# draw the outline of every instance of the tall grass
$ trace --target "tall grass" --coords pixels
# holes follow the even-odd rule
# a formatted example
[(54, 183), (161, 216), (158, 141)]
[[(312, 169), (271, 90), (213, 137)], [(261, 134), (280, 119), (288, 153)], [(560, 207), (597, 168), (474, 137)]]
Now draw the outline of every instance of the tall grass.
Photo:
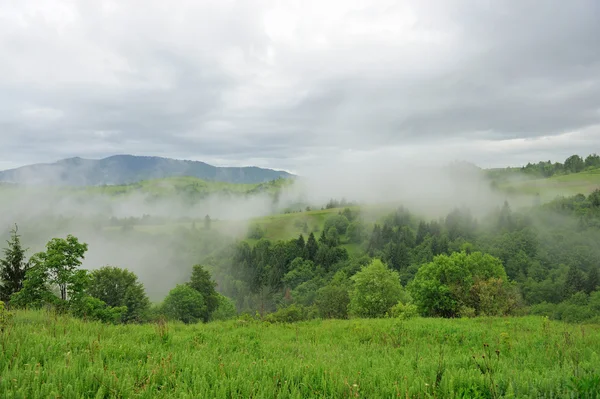
[(396, 397), (410, 398), (443, 397), (485, 398), (592, 397), (600, 388), (600, 325), (575, 326), (549, 321), (540, 317), (511, 318), (378, 320), (315, 321), (279, 325), (250, 320), (242, 320), (185, 326), (181, 324), (127, 325), (110, 326), (36, 312), (17, 312), (11, 326), (0, 335), (0, 398), (217, 398)]

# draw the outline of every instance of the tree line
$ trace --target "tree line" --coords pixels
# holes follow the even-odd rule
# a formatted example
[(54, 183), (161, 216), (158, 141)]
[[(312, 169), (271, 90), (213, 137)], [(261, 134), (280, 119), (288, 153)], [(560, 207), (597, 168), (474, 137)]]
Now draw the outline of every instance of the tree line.
[[(589, 194), (557, 199), (547, 204), (516, 212), (506, 203), (484, 217), (476, 218), (465, 208), (456, 208), (441, 219), (427, 220), (401, 207), (373, 223), (366, 220), (358, 207), (341, 209), (329, 217), (319, 229), (290, 240), (268, 240), (261, 233), (252, 240), (219, 241), (217, 231), (209, 229), (182, 229), (177, 237), (181, 245), (178, 249), (194, 266), (188, 268), (188, 281), (173, 288), (160, 304), (152, 307), (136, 275), (125, 269), (109, 266), (90, 271), (80, 269), (88, 245), (71, 236), (49, 240), (46, 250), (27, 259), (15, 227), (0, 262), (2, 283), (0, 299), (15, 307), (53, 307), (83, 317), (114, 322), (140, 322), (165, 317), (192, 322), (229, 318), (241, 313), (277, 321), (292, 321), (310, 318), (388, 317), (465, 317), (482, 315), (541, 314), (568, 321), (583, 321), (600, 317), (599, 273), (600, 253), (597, 243), (600, 238), (600, 190)], [(193, 250), (203, 246), (215, 247), (211, 255), (202, 257)]]

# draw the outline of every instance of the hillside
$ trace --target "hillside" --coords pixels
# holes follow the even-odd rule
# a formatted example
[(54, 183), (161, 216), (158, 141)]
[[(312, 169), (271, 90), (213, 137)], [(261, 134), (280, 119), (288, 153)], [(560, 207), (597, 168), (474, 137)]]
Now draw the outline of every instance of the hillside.
[(546, 202), (553, 199), (558, 196), (567, 196), (574, 195), (579, 193), (587, 195), (596, 189), (600, 188), (600, 168), (591, 168), (580, 172), (567, 174), (555, 175), (547, 178), (541, 177), (536, 178), (516, 171), (488, 171), (488, 177), (496, 188), (509, 194), (534, 195), (539, 195), (542, 202)]
[(253, 184), (261, 183), (280, 178), (292, 177), (293, 175), (283, 171), (253, 167), (216, 167), (203, 162), (155, 157), (151, 157), (127, 155), (117, 155), (97, 160), (76, 157), (62, 160), (53, 163), (35, 164), (0, 172), (0, 181), (32, 185), (80, 186), (115, 185), (128, 184), (150, 179), (189, 176), (211, 181), (216, 181), (230, 183)]

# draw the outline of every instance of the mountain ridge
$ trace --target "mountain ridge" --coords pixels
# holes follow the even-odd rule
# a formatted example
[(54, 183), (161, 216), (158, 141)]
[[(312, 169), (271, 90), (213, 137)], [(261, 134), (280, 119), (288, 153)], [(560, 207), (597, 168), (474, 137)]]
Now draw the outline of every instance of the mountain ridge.
[(125, 154), (119, 154), (99, 159), (90, 159), (78, 157), (65, 158), (52, 163), (41, 163), (28, 165), (17, 168), (0, 171), (0, 181), (28, 185), (88, 186), (129, 184), (144, 180), (171, 177), (194, 177), (210, 181), (253, 184), (262, 183), (279, 178), (287, 178), (295, 176), (285, 171), (252, 166), (238, 167), (217, 167), (201, 161), (184, 160), (154, 156), (140, 156)]

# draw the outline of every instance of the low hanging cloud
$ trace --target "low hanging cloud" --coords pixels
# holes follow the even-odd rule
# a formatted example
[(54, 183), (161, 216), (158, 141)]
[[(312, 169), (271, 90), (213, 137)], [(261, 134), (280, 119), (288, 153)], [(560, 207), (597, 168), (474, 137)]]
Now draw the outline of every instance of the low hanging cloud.
[(487, 166), (524, 163), (541, 159), (562, 160), (571, 153), (587, 154), (600, 144), (600, 22), (600, 3), (594, 0), (573, 2), (518, 0), (496, 3), (453, 0), (444, 2), (375, 0), (278, 2), (263, 0), (157, 1), (5, 0), (0, 10), (0, 167), (5, 168), (73, 156), (100, 157), (121, 153), (195, 159), (222, 165), (253, 165), (285, 169), (300, 173), (357, 151), (368, 152), (375, 158), (383, 149), (399, 148), (395, 156), (408, 152), (426, 157), (441, 153)]

